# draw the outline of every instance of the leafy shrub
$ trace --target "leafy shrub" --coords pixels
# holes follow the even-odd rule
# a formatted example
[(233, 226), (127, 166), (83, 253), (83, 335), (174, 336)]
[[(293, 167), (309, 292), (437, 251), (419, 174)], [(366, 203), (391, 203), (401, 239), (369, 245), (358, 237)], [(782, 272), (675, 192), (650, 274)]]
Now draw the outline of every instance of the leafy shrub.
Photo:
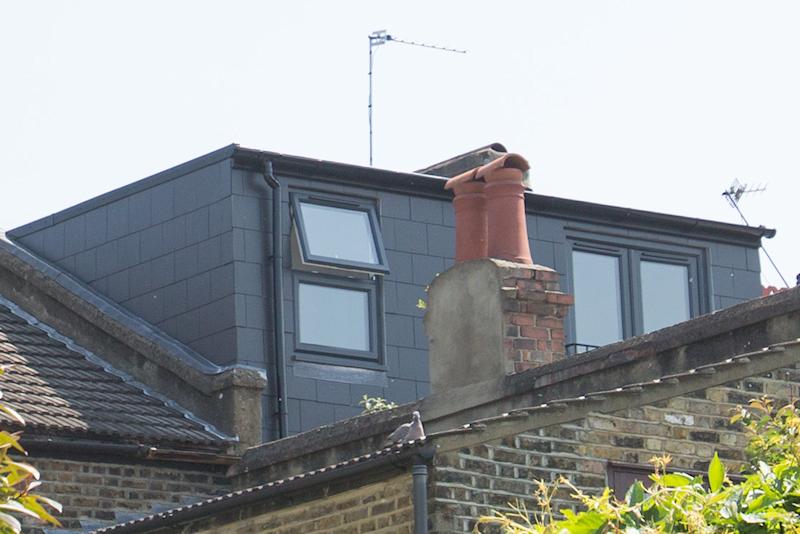
[(369, 397), (365, 393), (359, 403), (363, 408), (362, 414), (369, 414), (387, 410), (397, 407), (397, 404), (380, 397)]
[[(775, 409), (771, 400), (765, 399), (751, 401), (749, 408), (740, 408), (731, 420), (742, 423), (749, 436), (747, 451), (750, 462), (743, 481), (734, 485), (727, 476), (725, 468), (716, 453), (709, 464), (707, 478), (668, 471), (669, 456), (653, 459), (654, 469), (649, 488), (640, 482), (633, 484), (621, 501), (607, 487), (598, 495), (584, 494), (563, 477), (552, 488), (539, 481), (535, 497), (538, 508), (532, 515), (523, 504), (513, 505), (510, 513), (495, 512), (478, 520), (474, 531), (479, 533), (482, 525), (494, 525), (509, 534), (590, 534), (611, 533), (634, 534), (676, 533), (711, 534), (800, 533), (800, 412), (794, 403)], [(568, 488), (584, 509), (577, 513), (570, 510), (554, 511), (551, 505), (554, 495), (563, 487)]]

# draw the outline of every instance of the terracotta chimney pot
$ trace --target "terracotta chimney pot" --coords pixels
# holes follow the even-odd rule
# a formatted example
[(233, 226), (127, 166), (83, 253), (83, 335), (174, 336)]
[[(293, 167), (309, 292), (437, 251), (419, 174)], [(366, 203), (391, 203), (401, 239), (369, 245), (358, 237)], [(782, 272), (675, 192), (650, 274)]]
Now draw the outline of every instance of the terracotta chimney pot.
[(485, 190), (487, 201), (488, 247), (488, 256), (529, 265), (533, 264), (528, 240), (524, 199), (523, 170), (516, 168), (500, 168), (485, 175), (486, 185)]
[(456, 196), (453, 201), (456, 224), (456, 262), (487, 257), (487, 222), (486, 199), (484, 192), (485, 183), (476, 181), (471, 181), (454, 184), (452, 188)]
[(445, 189), (451, 189), (455, 192), (454, 206), (456, 213), (456, 262), (487, 257), (501, 259), (531, 265), (532, 261), (528, 240), (524, 205), (525, 175), (529, 168), (528, 162), (519, 154), (507, 154), (487, 164), (449, 179), (445, 185)]

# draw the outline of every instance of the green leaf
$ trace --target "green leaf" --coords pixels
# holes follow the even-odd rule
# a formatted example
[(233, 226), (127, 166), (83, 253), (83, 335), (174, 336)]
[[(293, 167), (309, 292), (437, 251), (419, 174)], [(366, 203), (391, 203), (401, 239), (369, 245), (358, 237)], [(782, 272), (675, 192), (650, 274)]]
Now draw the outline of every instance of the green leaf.
[(17, 501), (13, 500), (9, 500), (6, 502), (0, 502), (0, 509), (5, 510), (11, 512), (15, 512), (37, 518), (39, 517), (37, 513), (31, 510), (25, 505)]
[(683, 473), (669, 473), (659, 477), (661, 484), (667, 487), (680, 487), (688, 485), (692, 482), (693, 478)]
[(572, 534), (594, 534), (600, 532), (606, 526), (607, 522), (606, 518), (598, 512), (593, 510), (586, 511), (576, 515), (567, 509), (561, 512), (570, 512), (567, 515), (568, 519), (558, 524), (563, 527)]
[(11, 515), (4, 513), (0, 512), (0, 526), (5, 526), (10, 529), (17, 534), (21, 532), (21, 525), (19, 521)]
[(25, 422), (21, 415), (11, 408), (1, 403), (0, 404), (0, 411), (4, 412), (13, 420), (17, 422), (22, 425), (25, 425)]
[(633, 506), (640, 503), (644, 500), (645, 492), (644, 486), (640, 481), (636, 481), (628, 490), (625, 496), (625, 502), (629, 505)]
[(740, 518), (746, 523), (753, 524), (757, 524), (764, 523), (765, 519), (758, 514), (746, 513), (741, 513)]
[(725, 476), (725, 469), (716, 452), (715, 452), (708, 469), (708, 476), (710, 488), (712, 492), (717, 492), (722, 486)]
[(19, 499), (25, 507), (36, 517), (53, 525), (61, 526), (60, 525), (59, 521), (54, 517), (43, 507), (37, 501), (52, 503), (58, 505), (55, 509), (59, 512), (61, 512), (61, 508), (60, 504), (40, 496), (28, 495)]

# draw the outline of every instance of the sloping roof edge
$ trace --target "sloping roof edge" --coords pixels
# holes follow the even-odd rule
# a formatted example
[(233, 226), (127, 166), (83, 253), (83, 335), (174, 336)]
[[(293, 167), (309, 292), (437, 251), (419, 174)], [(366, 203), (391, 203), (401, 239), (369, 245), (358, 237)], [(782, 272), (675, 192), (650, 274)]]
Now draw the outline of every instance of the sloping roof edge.
[[(26, 312), (10, 300), (0, 296), (0, 304), (9, 309), (12, 313), (32, 326), (36, 327), (50, 338), (64, 344), (67, 349), (82, 356), (99, 367), (105, 372), (118, 378), (123, 382), (135, 388), (145, 395), (158, 401), (179, 414), (184, 418), (198, 425), (210, 435), (203, 443), (210, 443), (215, 441), (230, 442), (236, 442), (236, 438), (223, 433), (212, 424), (198, 417), (171, 399), (153, 390), (144, 384), (136, 380), (132, 376), (117, 369), (98, 356), (48, 325), (40, 321), (35, 317)], [(24, 413), (24, 408), (17, 408), (20, 412)], [(92, 435), (96, 431), (87, 431)]]
[(222, 375), (229, 375), (229, 371), (237, 371), (224, 380), (251, 382), (255, 384), (267, 382), (264, 370), (241, 365), (221, 367), (213, 363), (183, 344), (167, 335), (142, 319), (102, 296), (67, 273), (40, 258), (25, 248), (11, 241), (0, 230), (0, 266), (31, 283), (48, 295), (63, 303), (69, 303), (72, 310), (88, 321), (106, 332), (123, 333), (125, 339), (143, 352), (157, 357), (157, 364), (186, 377), (197, 387), (207, 394), (223, 387), (218, 378)]
[(156, 528), (165, 527), (222, 512), (234, 507), (248, 504), (277, 495), (300, 490), (358, 474), (368, 470), (376, 470), (385, 466), (398, 466), (415, 457), (427, 462), (434, 456), (434, 449), (426, 438), (395, 445), (328, 466), (282, 479), (236, 491), (217, 497), (109, 527), (97, 530), (97, 533), (117, 532), (128, 533), (148, 532)]

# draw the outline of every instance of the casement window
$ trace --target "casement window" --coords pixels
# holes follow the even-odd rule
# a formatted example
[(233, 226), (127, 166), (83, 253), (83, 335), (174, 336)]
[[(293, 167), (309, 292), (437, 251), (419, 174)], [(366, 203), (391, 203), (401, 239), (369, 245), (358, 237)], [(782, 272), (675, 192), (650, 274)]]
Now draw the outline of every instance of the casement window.
[(702, 251), (688, 247), (660, 245), (656, 248), (649, 244), (622, 239), (615, 243), (603, 242), (576, 238), (571, 244), (571, 267), (570, 272), (575, 303), (571, 318), (571, 338), (568, 348), (571, 353), (581, 352), (637, 335), (654, 331), (689, 319), (706, 311), (706, 299), (704, 295)]
[(294, 271), (294, 297), (295, 359), (327, 364), (354, 366), (378, 369), (382, 367), (383, 322), (382, 279), (389, 269), (374, 203), (319, 194), (291, 193), (293, 225), (292, 265)]
[(292, 194), (292, 203), (296, 235), (303, 264), (375, 273), (387, 273), (389, 268), (374, 205), (367, 203), (309, 194)]

